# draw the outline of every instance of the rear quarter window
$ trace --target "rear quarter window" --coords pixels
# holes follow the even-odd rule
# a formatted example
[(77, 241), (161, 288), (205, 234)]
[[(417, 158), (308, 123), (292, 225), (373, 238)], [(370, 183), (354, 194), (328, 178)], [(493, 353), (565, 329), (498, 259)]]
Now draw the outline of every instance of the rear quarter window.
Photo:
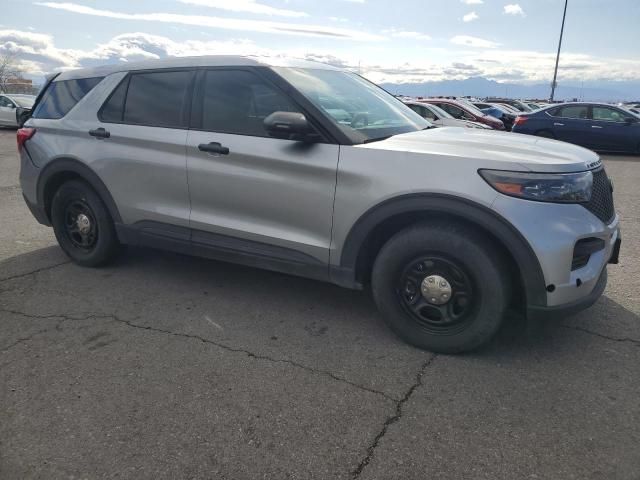
[(52, 82), (44, 93), (35, 110), (32, 116), (33, 118), (48, 119), (59, 119), (63, 117), (88, 93), (101, 81), (103, 77), (93, 77), (80, 79)]

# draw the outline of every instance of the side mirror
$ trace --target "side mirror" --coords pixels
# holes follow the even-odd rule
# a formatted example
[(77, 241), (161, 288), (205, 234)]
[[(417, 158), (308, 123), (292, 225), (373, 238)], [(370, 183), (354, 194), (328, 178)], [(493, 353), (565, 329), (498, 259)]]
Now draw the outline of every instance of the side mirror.
[(630, 124), (638, 123), (640, 120), (640, 119), (639, 119), (632, 117), (625, 117), (625, 120), (624, 120), (627, 125), (632, 125)]
[(264, 119), (264, 126), (269, 135), (275, 138), (311, 142), (317, 140), (318, 136), (303, 114), (295, 112), (290, 112), (278, 111), (272, 113)]

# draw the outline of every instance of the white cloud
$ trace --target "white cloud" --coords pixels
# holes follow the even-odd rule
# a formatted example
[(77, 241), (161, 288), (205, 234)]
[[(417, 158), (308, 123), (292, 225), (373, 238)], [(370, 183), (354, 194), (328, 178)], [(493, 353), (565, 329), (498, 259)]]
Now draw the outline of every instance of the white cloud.
[(390, 36), (397, 38), (405, 38), (417, 40), (431, 40), (431, 36), (420, 32), (412, 31), (390, 31)]
[(519, 4), (508, 4), (504, 6), (504, 14), (513, 15), (519, 15), (523, 17), (525, 16), (525, 12)]
[(231, 1), (227, 0), (177, 0), (182, 3), (207, 7), (229, 11), (238, 12), (246, 12), (255, 14), (259, 14), (288, 17), (305, 17), (309, 15), (304, 12), (276, 8), (256, 2), (255, 0), (235, 0)]
[(471, 12), (463, 16), (463, 21), (467, 23), (478, 19), (479, 17), (475, 12)]
[(462, 3), (469, 5), (477, 5), (485, 3), (482, 1), (484, 0), (461, 0)]
[(320, 25), (300, 24), (268, 21), (226, 18), (220, 17), (163, 13), (129, 13), (98, 9), (82, 5), (66, 2), (36, 2), (36, 5), (67, 11), (79, 14), (103, 17), (122, 20), (132, 20), (179, 24), (231, 30), (291, 35), (321, 37), (357, 41), (371, 41), (384, 40), (381, 36), (360, 31)]
[(458, 35), (451, 38), (450, 42), (454, 44), (477, 48), (496, 48), (501, 44), (491, 41), (476, 37), (462, 35)]
[[(555, 58), (555, 52), (543, 52), (501, 49), (482, 47), (470, 49), (468, 41), (454, 43), (463, 47), (451, 47), (448, 57), (457, 59), (453, 64), (448, 60), (438, 63), (427, 59), (432, 48), (423, 48), (424, 55), (410, 63), (400, 63), (393, 60), (380, 61), (373, 55), (368, 58), (348, 50), (338, 54), (330, 44), (323, 48), (310, 49), (301, 45), (282, 49), (270, 49), (246, 39), (236, 39), (224, 41), (190, 40), (178, 42), (166, 37), (141, 33), (128, 33), (116, 36), (107, 42), (86, 50), (58, 48), (50, 35), (12, 30), (0, 30), (0, 54), (11, 52), (16, 54), (21, 66), (26, 73), (37, 75), (59, 70), (174, 56), (194, 56), (212, 54), (285, 56), (318, 61), (357, 71), (360, 63), (360, 72), (372, 81), (398, 83), (448, 79), (464, 79), (474, 75), (504, 81), (548, 83), (552, 77)], [(590, 55), (563, 52), (560, 68), (560, 81), (565, 83), (594, 80), (640, 80), (640, 60), (595, 57)]]

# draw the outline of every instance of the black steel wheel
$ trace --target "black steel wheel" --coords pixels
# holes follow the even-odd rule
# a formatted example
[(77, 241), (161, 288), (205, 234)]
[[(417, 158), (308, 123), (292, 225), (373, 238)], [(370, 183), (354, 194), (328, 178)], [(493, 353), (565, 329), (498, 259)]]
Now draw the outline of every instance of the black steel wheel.
[(120, 250), (121, 246), (118, 240), (113, 221), (104, 203), (95, 191), (87, 184), (78, 180), (72, 180), (62, 184), (53, 196), (51, 208), (51, 220), (57, 240), (61, 247), (72, 260), (80, 265), (94, 267), (104, 265), (113, 259)]
[(64, 215), (65, 219), (65, 232), (68, 237), (70, 242), (77, 248), (84, 251), (89, 252), (96, 246), (99, 233), (98, 230), (98, 225), (93, 212), (87, 203), (81, 199), (71, 199), (65, 207)]
[(463, 265), (439, 255), (429, 255), (414, 259), (407, 264), (400, 275), (397, 290), (401, 303), (408, 313), (412, 315), (420, 327), (430, 334), (454, 334), (464, 328), (469, 321), (473, 319), (474, 297), (474, 287), (470, 276)]
[(482, 232), (466, 225), (441, 222), (414, 225), (396, 234), (382, 247), (373, 265), (371, 283), (374, 299), (384, 319), (391, 329), (407, 342), (424, 349), (446, 353), (457, 353), (472, 350), (486, 344), (495, 334), (501, 323), (508, 304), (510, 293), (507, 271), (501, 254)]

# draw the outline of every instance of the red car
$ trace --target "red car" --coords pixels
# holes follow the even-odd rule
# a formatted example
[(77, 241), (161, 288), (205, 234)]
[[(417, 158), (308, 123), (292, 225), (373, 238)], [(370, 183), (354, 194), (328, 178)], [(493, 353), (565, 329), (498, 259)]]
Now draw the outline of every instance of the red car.
[(417, 100), (421, 102), (433, 104), (439, 107), (458, 119), (478, 122), (487, 125), (493, 129), (498, 130), (506, 130), (503, 122), (496, 118), (485, 114), (472, 104), (463, 99), (435, 98), (421, 98)]

